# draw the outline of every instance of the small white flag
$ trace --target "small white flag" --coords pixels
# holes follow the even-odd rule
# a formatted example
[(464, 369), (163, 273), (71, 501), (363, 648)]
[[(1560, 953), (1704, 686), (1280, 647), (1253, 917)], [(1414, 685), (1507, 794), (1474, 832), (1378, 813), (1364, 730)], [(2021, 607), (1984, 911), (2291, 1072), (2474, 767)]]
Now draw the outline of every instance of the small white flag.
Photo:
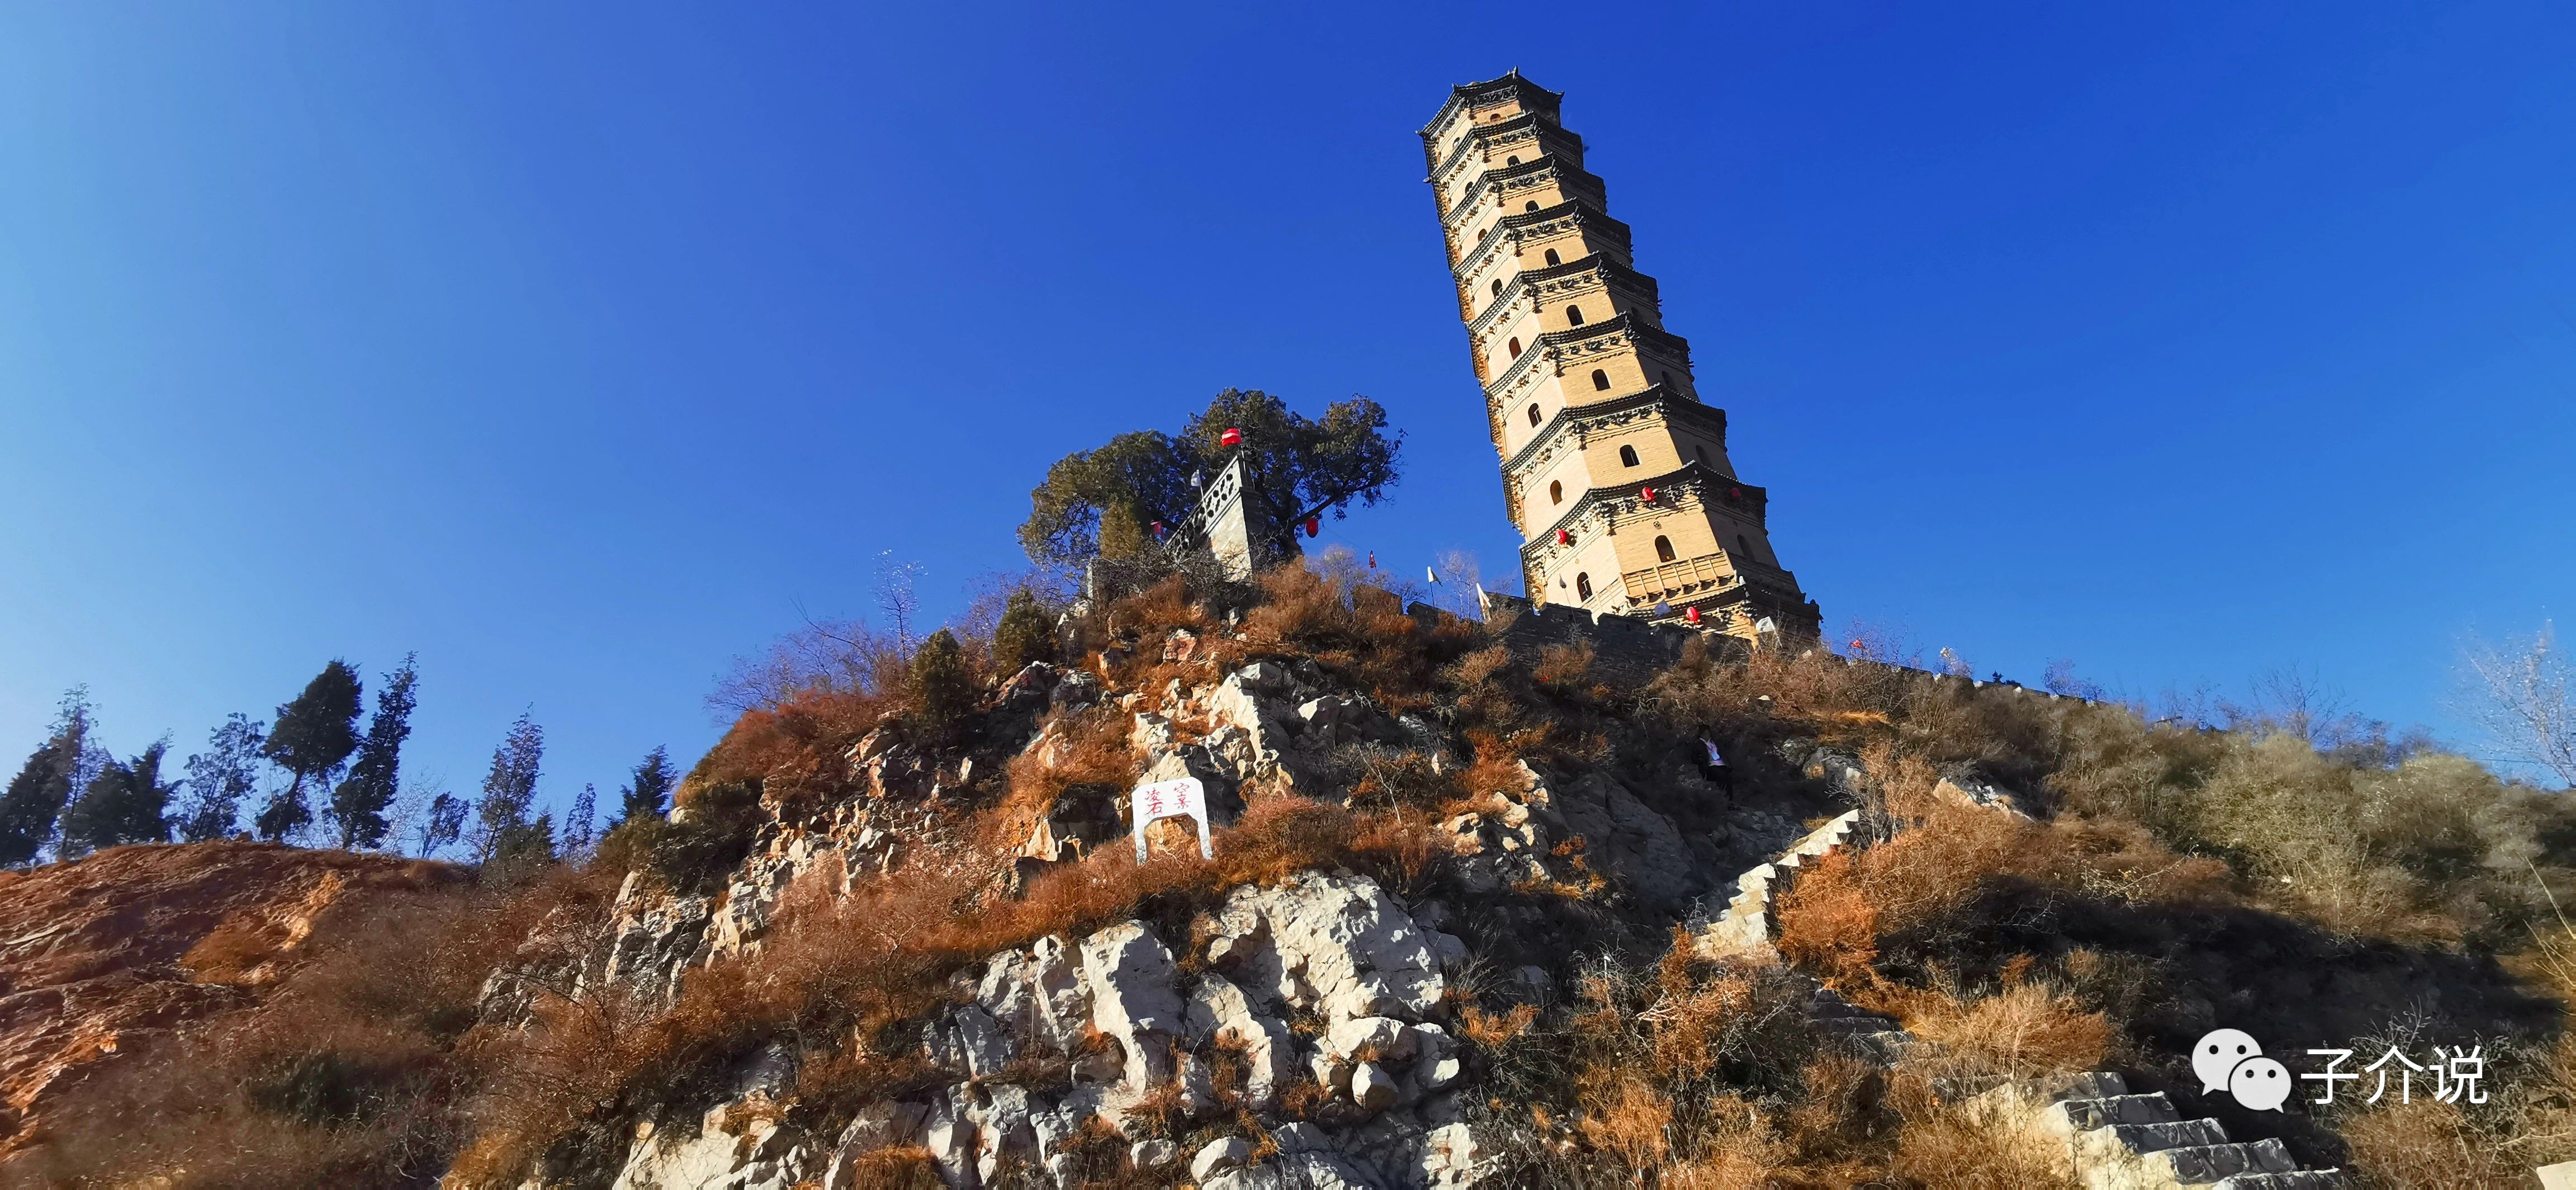
[(1431, 585), (1439, 585), (1440, 581), (1434, 569), (1427, 565), (1426, 568), (1426, 578)]

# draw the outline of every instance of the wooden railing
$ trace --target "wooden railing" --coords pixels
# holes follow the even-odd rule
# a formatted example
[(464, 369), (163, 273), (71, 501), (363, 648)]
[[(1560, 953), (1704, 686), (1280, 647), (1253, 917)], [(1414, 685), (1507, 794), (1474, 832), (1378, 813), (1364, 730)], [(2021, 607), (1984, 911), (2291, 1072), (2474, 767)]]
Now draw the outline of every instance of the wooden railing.
[(1738, 579), (1714, 558), (1701, 558), (1662, 564), (1654, 567), (1623, 573), (1623, 582), (1633, 603), (1650, 604), (1679, 595), (1695, 594), (1720, 588)]

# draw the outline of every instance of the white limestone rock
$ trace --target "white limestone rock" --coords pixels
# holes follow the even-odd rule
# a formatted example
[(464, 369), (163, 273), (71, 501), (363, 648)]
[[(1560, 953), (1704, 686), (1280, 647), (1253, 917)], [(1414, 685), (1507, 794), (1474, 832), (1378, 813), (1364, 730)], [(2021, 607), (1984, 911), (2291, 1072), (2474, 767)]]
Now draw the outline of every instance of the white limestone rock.
[(1103, 929), (1085, 938), (1080, 945), (1083, 978), (1093, 1005), (1093, 1025), (1117, 1040), (1124, 1051), (1126, 1089), (1140, 1092), (1173, 1076), (1168, 1041), (1181, 1032), (1185, 1016), (1181, 999), (1173, 988), (1174, 967), (1168, 950), (1142, 923), (1131, 921)]
[(1415, 1019), (1438, 1008), (1445, 988), (1439, 955), (1401, 907), (1369, 878), (1307, 873), (1273, 889), (1238, 887), (1215, 917), (1218, 945), (1211, 947), (1212, 960), (1230, 967), (1238, 984), (1267, 1004), (1283, 1004), (1322, 1014), (1331, 1023), (1373, 1015)]
[(1399, 1089), (1394, 1079), (1383, 1066), (1374, 1062), (1361, 1062), (1353, 1068), (1350, 1078), (1350, 1097), (1361, 1107), (1370, 1111), (1380, 1111), (1394, 1105), (1399, 1095)]
[(862, 1109), (841, 1134), (824, 1177), (824, 1190), (858, 1190), (856, 1162), (869, 1154), (885, 1149), (919, 1143), (928, 1110), (923, 1104), (883, 1102)]
[(1334, 1023), (1327, 1032), (1326, 1049), (1335, 1058), (1363, 1057), (1368, 1059), (1401, 1062), (1412, 1057), (1416, 1049), (1415, 1036), (1403, 1021), (1383, 1016), (1358, 1018)]
[(1248, 1159), (1252, 1151), (1251, 1143), (1240, 1137), (1227, 1137), (1210, 1142), (1195, 1155), (1190, 1166), (1191, 1176), (1204, 1182), (1217, 1173), (1238, 1168)]
[(1063, 1054), (1076, 1047), (1091, 1017), (1091, 1002), (1074, 947), (1065, 938), (1043, 937), (1024, 950), (1003, 951), (989, 959), (974, 991), (974, 1001), (990, 1014), (1007, 1036), (1025, 1043), (1035, 1041)]
[(1186, 1032), (1193, 1046), (1218, 1041), (1242, 1047), (1248, 1062), (1246, 1094), (1255, 1107), (1271, 1106), (1293, 1072), (1294, 1039), (1284, 1022), (1258, 1012), (1245, 992), (1223, 976), (1212, 972), (1204, 974), (1193, 990), (1186, 1011)]
[(1000, 1072), (1016, 1055), (1010, 1038), (989, 1012), (975, 1003), (953, 1007), (926, 1033), (924, 1045), (928, 1058), (941, 1068), (977, 1079), (988, 1078)]

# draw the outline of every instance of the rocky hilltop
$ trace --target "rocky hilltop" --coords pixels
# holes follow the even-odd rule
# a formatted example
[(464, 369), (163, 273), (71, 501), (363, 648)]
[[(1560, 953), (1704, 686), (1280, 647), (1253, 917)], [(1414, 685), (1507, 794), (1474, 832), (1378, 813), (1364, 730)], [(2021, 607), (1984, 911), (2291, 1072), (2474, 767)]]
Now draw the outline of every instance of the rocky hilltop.
[[(669, 819), (626, 823), (589, 860), (503, 886), (386, 864), (332, 878), (411, 881), (402, 897), (259, 935), (338, 958), (273, 964), (264, 1000), (219, 1003), (178, 1043), (33, 1114), (10, 1171), (42, 1183), (683, 1188), (1076, 1186), (1324, 1187), (1893, 1185), (2294, 1187), (2409, 1183), (2437, 1151), (2479, 1183), (2552, 1158), (2574, 1119), (2542, 898), (2515, 871), (2558, 872), (2569, 818), (2553, 801), (2457, 760), (2364, 740), (2325, 750), (2275, 730), (2151, 724), (2128, 708), (1802, 650), (1730, 655), (1696, 643), (1651, 673), (1605, 667), (1580, 632), (1517, 633), (1290, 568), (1250, 585), (1174, 580), (1062, 615), (1036, 660), (968, 644), (955, 674), (799, 692), (749, 712), (691, 774)], [(2282, 1053), (2377, 1036), (2412, 1018), (2425, 1045), (2477, 1038), (2498, 1074), (2491, 1100), (2254, 1112), (2191, 1077), (2190, 1045), (2211, 1027), (2245, 1028)], [(1204, 784), (1215, 820), (1213, 859), (1184, 820), (1159, 824), (1141, 865), (1128, 836), (1130, 789), (1185, 774)], [(48, 1023), (14, 983), (9, 1054), (66, 1053), (113, 1026)], [(223, 884), (231, 865), (303, 852), (129, 848)], [(132, 962), (187, 965), (186, 930)], [(14, 1096), (45, 1057), (7, 1068)]]

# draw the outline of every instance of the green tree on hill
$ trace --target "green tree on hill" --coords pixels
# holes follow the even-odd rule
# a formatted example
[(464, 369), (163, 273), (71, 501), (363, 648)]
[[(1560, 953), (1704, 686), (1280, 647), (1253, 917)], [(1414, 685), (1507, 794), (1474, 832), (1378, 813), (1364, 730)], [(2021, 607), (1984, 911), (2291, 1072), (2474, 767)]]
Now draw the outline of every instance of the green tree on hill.
[(954, 634), (944, 627), (925, 640), (912, 659), (908, 673), (917, 724), (925, 740), (943, 741), (953, 738), (974, 706), (975, 695), (973, 680)]
[(621, 803), (617, 820), (611, 827), (629, 822), (663, 817), (669, 809), (669, 796), (676, 782), (676, 774), (670, 764), (666, 748), (656, 746), (633, 771), (630, 782), (620, 790)]
[(1055, 653), (1055, 632), (1053, 623), (1032, 593), (1024, 589), (1011, 593), (994, 635), (993, 652), (997, 667), (1004, 674), (1015, 673), (1031, 663), (1051, 659)]
[[(1386, 431), (1386, 413), (1374, 400), (1357, 396), (1329, 405), (1320, 421), (1293, 412), (1278, 398), (1256, 390), (1226, 389), (1174, 437), (1152, 429), (1118, 435), (1100, 448), (1068, 455), (1051, 466), (1044, 482), (1032, 491), (1032, 512), (1018, 532), (1029, 557), (1043, 565), (1077, 564), (1093, 556), (1116, 558), (1134, 554), (1151, 542), (1150, 524), (1177, 525), (1196, 505), (1199, 492), (1189, 481), (1194, 472), (1210, 476), (1239, 453), (1248, 466), (1251, 497), (1281, 534), (1276, 546), (1292, 550), (1295, 526), (1328, 510), (1338, 516), (1353, 502), (1373, 506), (1397, 479), (1396, 457), (1403, 435)], [(1229, 428), (1242, 431), (1240, 446), (1225, 446), (1220, 439)]]
[(541, 849), (552, 853), (552, 827), (549, 817), (541, 830), (527, 816), (534, 801), (544, 746), (543, 731), (525, 712), (512, 725), (502, 744), (498, 746), (475, 808), (476, 823), (470, 840), (476, 865), (490, 864), (497, 859), (522, 860)]
[(383, 814), (398, 794), (399, 751), (410, 730), (408, 719), (416, 704), (416, 654), (411, 654), (378, 693), (376, 709), (347, 777), (332, 793), (331, 814), (339, 828), (339, 845), (344, 849), (381, 846), (390, 825)]
[(311, 822), (313, 814), (303, 795), (308, 781), (323, 781), (337, 771), (359, 744), (355, 723), (361, 711), (361, 682), (355, 670), (342, 660), (334, 659), (312, 680), (295, 700), (278, 708), (275, 725), (263, 748), (264, 755), (294, 775), (289, 787), (276, 793), (254, 822), (262, 839), (280, 840)]
[(52, 838), (57, 821), (74, 790), (84, 784), (84, 763), (90, 751), (91, 712), (85, 687), (75, 687), (64, 695), (56, 721), (45, 743), (39, 746), (0, 794), (0, 866), (15, 867), (29, 865)]
[(183, 842), (199, 842), (228, 837), (234, 829), (240, 805), (258, 786), (258, 771), (266, 739), (264, 724), (236, 711), (212, 732), (207, 753), (190, 754), (185, 763), (187, 803), (175, 826)]
[(166, 814), (175, 787), (160, 780), (160, 770), (169, 746), (167, 738), (150, 745), (143, 753), (126, 762), (107, 761), (87, 785), (81, 797), (62, 814), (62, 852), (66, 858), (109, 847), (132, 843), (167, 842), (171, 830)]

